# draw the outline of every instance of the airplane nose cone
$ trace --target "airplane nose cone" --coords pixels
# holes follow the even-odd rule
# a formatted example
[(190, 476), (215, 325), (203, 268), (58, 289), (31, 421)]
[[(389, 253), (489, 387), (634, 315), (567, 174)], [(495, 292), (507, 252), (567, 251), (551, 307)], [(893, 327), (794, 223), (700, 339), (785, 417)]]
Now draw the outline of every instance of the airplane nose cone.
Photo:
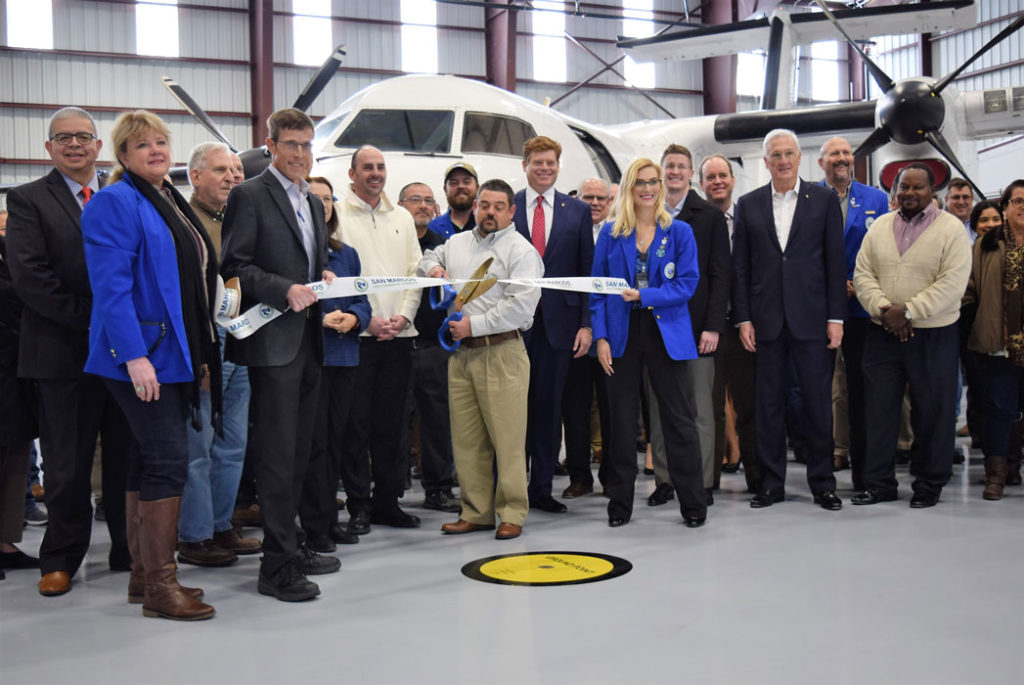
[(921, 80), (907, 80), (899, 83), (891, 90), (880, 98), (877, 107), (877, 117), (879, 124), (888, 130), (893, 140), (902, 144), (915, 144), (924, 141), (924, 133), (938, 130), (944, 121), (945, 107), (941, 97), (933, 95), (931, 85)]

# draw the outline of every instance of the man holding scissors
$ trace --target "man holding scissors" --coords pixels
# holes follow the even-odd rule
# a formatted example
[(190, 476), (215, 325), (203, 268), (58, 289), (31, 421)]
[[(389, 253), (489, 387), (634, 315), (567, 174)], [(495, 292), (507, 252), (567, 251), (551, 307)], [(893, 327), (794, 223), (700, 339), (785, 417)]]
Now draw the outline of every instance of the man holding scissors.
[[(490, 180), (481, 185), (474, 208), (476, 229), (455, 235), (423, 256), (416, 272), (434, 278), (476, 279), (464, 286), (452, 306), (463, 315), (446, 318), (450, 334), (459, 347), (449, 361), (449, 399), (454, 458), (463, 500), (459, 521), (441, 526), (444, 533), (456, 534), (495, 529), (495, 515), (502, 521), (496, 533), (497, 540), (519, 537), (528, 509), (525, 449), (529, 363), (520, 331), (530, 329), (541, 292), (537, 287), (498, 283), (494, 279), (541, 278), (545, 269), (537, 251), (513, 228), (514, 192), (503, 180)], [(497, 466), (497, 488), (494, 482), (495, 461)]]

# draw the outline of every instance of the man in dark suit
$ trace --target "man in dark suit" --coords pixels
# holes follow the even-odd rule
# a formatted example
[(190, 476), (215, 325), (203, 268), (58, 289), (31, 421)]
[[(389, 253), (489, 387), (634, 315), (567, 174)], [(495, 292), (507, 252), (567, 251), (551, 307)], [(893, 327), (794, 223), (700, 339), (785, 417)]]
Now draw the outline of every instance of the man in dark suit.
[(123, 415), (98, 378), (82, 372), (89, 348), (88, 333), (92, 302), (80, 225), (81, 210), (100, 186), (94, 164), (102, 145), (90, 114), (77, 107), (65, 107), (51, 116), (46, 147), (56, 168), (42, 178), (9, 191), (8, 251), (13, 284), (25, 305), (22, 316), (18, 376), (36, 380), (40, 401), (40, 441), (44, 466), (49, 523), (40, 548), (41, 594), (60, 595), (70, 590), (70, 580), (80, 566), (89, 547), (92, 526), (90, 474), (98, 434), (102, 435), (103, 487), (107, 521), (112, 543), (109, 560), (112, 570), (128, 570), (130, 559), (126, 537), (125, 482), (132, 434)]
[(250, 419), (254, 425), (249, 438), (254, 444), (257, 482), (264, 528), (263, 555), (257, 591), (284, 601), (302, 601), (319, 595), (319, 587), (306, 579), (307, 574), (331, 573), (341, 568), (337, 558), (320, 556), (299, 542), (295, 520), (311, 448), (323, 360), (323, 338), (320, 308), (309, 282), (321, 278), (334, 278), (326, 269), (326, 232), (323, 203), (308, 191), (307, 176), (312, 165), (313, 123), (305, 113), (288, 107), (269, 116), (267, 146), (272, 156), (271, 166), (259, 176), (237, 186), (230, 192), (223, 222), (222, 271), (224, 278), (239, 277), (243, 311), (261, 302), (285, 312), (246, 338), (227, 340), (226, 357), (234, 363), (248, 367), (251, 388)]
[[(585, 293), (574, 293), (545, 289), (542, 294), (533, 326), (525, 335), (531, 375), (528, 402), (527, 450), (531, 465), (529, 488), (530, 508), (554, 513), (566, 512), (566, 506), (551, 496), (552, 482), (559, 451), (561, 404), (570, 358), (586, 355), (591, 343), (589, 299)], [(517, 231), (533, 244), (543, 259), (546, 277), (590, 276), (594, 245), (591, 212), (587, 204), (556, 191), (554, 185), (558, 176), (561, 144), (543, 135), (527, 140), (524, 145), (523, 168), (526, 173), (528, 188), (516, 194), (514, 221)]]
[[(666, 188), (666, 208), (672, 216), (690, 225), (697, 245), (700, 280), (688, 304), (693, 333), (699, 357), (688, 363), (696, 405), (696, 424), (699, 436), (705, 494), (708, 505), (714, 502), (712, 492), (721, 461), (715, 458), (715, 429), (713, 395), (715, 376), (715, 356), (721, 332), (725, 329), (731, 279), (731, 266), (728, 230), (724, 214), (699, 196), (690, 184), (694, 171), (691, 151), (682, 145), (672, 144), (663, 152), (661, 160)], [(656, 484), (655, 490), (648, 499), (648, 506), (663, 505), (674, 496), (654, 393), (648, 392), (651, 426), (651, 441)]]
[(785, 499), (786, 448), (784, 419), (787, 360), (794, 359), (804, 400), (807, 477), (816, 504), (827, 510), (840, 510), (832, 468), (831, 382), (835, 349), (840, 346), (847, 307), (842, 213), (837, 197), (831, 190), (799, 179), (800, 147), (794, 132), (776, 128), (764, 140), (764, 161), (771, 175), (771, 182), (741, 197), (737, 203), (733, 255), (735, 316), (744, 348), (756, 353), (755, 414), (757, 433), (757, 451), (763, 473), (761, 489), (749, 502), (753, 508), (766, 507)]

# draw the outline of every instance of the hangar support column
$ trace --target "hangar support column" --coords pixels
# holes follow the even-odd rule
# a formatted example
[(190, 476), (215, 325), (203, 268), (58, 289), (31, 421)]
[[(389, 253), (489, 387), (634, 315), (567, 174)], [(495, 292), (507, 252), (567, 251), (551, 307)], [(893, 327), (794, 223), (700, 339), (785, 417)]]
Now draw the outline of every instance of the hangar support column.
[(252, 143), (254, 147), (262, 146), (267, 136), (266, 120), (273, 111), (273, 0), (249, 0), (250, 42), (251, 109), (252, 115)]
[[(703, 80), (703, 95), (704, 115), (736, 112), (736, 69), (737, 59), (735, 55), (706, 58), (702, 60)], [(730, 24), (735, 20), (735, 0), (712, 0), (705, 4), (702, 13), (704, 23), (712, 25)]]
[(512, 92), (516, 92), (516, 34), (517, 14), (511, 7), (511, 0), (503, 0), (508, 7), (486, 7), (485, 13), (486, 78), (488, 83)]

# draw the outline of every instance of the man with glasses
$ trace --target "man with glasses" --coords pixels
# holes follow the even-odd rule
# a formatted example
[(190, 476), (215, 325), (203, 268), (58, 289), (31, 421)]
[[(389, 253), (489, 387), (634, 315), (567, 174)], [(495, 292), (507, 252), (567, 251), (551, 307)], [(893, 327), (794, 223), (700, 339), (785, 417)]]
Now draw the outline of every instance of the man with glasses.
[[(412, 342), (418, 332), (413, 323), (422, 296), (418, 289), (369, 293), (368, 297), (372, 312), (370, 324), (360, 337), (359, 363), (352, 384), (365, 394), (351, 409), (346, 434), (349, 438), (343, 452), (341, 470), (346, 489), (350, 532), (360, 535), (369, 534), (371, 523), (404, 528), (419, 527), (420, 519), (403, 511), (397, 502), (404, 493), (409, 457), (401, 451), (404, 412), (412, 363)], [(405, 208), (393, 204), (384, 191), (387, 175), (385, 161), (380, 149), (364, 145), (353, 153), (349, 172), (350, 186), (337, 208), (341, 241), (357, 249), (365, 276), (413, 276), (422, 254), (412, 216)]]
[(107, 524), (112, 542), (108, 561), (112, 570), (129, 570), (130, 559), (126, 535), (125, 486), (131, 432), (122, 413), (97, 377), (84, 374), (92, 300), (80, 227), (81, 210), (100, 186), (95, 163), (102, 146), (92, 116), (78, 107), (65, 107), (51, 116), (46, 147), (56, 168), (42, 178), (9, 191), (8, 256), (13, 283), (25, 306), (22, 314), (18, 376), (35, 379), (40, 399), (40, 442), (46, 478), (46, 503), (50, 518), (40, 549), (40, 593), (47, 596), (65, 594), (89, 547), (92, 526), (90, 475), (98, 433), (102, 435), (103, 485)]
[[(425, 491), (424, 508), (447, 512), (458, 512), (462, 506), (453, 493), (453, 458), (451, 448), (450, 417), (448, 405), (448, 370), (449, 353), (440, 346), (437, 334), (447, 313), (431, 308), (429, 294), (424, 291), (413, 323), (418, 333), (413, 340), (412, 370), (406, 416), (411, 418), (414, 408), (419, 420), (419, 448), (422, 484)], [(400, 191), (398, 204), (412, 214), (421, 251), (425, 253), (445, 242), (445, 238), (428, 228), (435, 213), (436, 204), (430, 187), (422, 183), (410, 183)], [(409, 437), (413, 431), (408, 419), (404, 426), (403, 435)], [(408, 439), (403, 442), (402, 454), (410, 453), (405, 447), (412, 440)]]
[(460, 161), (449, 166), (444, 175), (444, 189), (449, 209), (445, 214), (435, 218), (429, 223), (429, 229), (437, 233), (446, 239), (459, 232), (471, 230), (475, 227), (475, 220), (472, 209), (478, 190), (478, 179), (474, 166)]
[(299, 541), (295, 519), (311, 450), (324, 354), (320, 306), (309, 282), (334, 276), (327, 271), (327, 238), (323, 202), (309, 191), (306, 179), (312, 166), (313, 122), (304, 112), (290, 108), (276, 111), (269, 117), (267, 145), (272, 163), (261, 175), (236, 186), (229, 194), (223, 222), (222, 276), (240, 278), (243, 311), (263, 302), (284, 313), (243, 339), (227, 338), (226, 358), (235, 364), (248, 366), (251, 395), (251, 440), (264, 530), (263, 553), (257, 591), (284, 601), (301, 601), (315, 598), (321, 590), (305, 576), (335, 572), (341, 567), (338, 558), (320, 556)]

